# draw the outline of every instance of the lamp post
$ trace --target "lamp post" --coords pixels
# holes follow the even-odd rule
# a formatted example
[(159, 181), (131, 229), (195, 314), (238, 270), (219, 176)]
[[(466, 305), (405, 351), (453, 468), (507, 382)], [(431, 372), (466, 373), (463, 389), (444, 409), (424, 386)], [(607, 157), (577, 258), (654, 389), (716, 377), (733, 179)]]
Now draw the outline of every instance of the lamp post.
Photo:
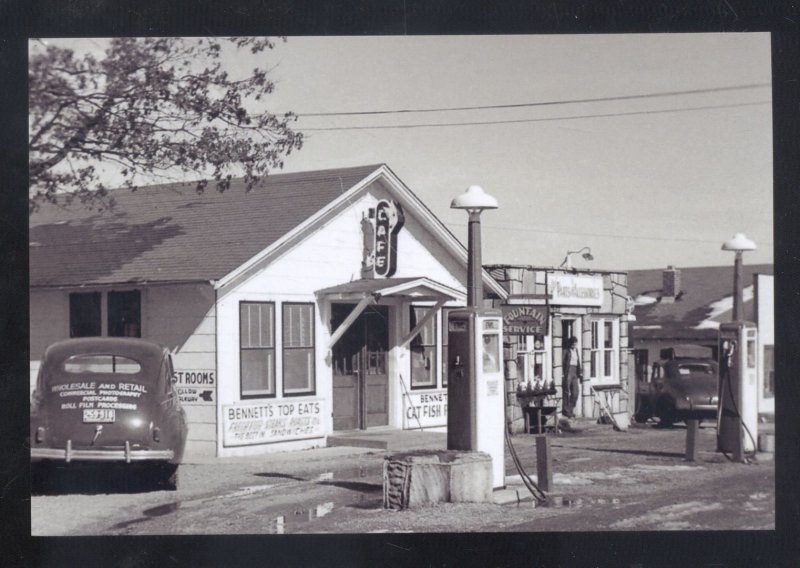
[(559, 268), (563, 267), (568, 269), (572, 269), (571, 256), (583, 252), (582, 257), (585, 260), (590, 261), (594, 260), (590, 247), (586, 246), (576, 251), (568, 251), (566, 255)]
[(492, 196), (488, 194), (478, 185), (472, 185), (466, 191), (452, 200), (451, 209), (465, 209), (469, 214), (468, 237), (468, 274), (467, 285), (468, 307), (480, 307), (482, 303), (482, 282), (480, 213), (486, 209), (496, 209), (498, 205), (497, 200)]
[(480, 217), (482, 210), (498, 208), (497, 200), (484, 192), (481, 187), (474, 185), (451, 201), (451, 208), (467, 210), (469, 214), (467, 284), (468, 307), (450, 312), (448, 318), (448, 379), (447, 450), (481, 452), (490, 455), (491, 481), (477, 472), (469, 476), (480, 490), (483, 498), (495, 488), (504, 486), (504, 452), (505, 404), (502, 356), (502, 311), (483, 307)]
[(742, 310), (743, 296), (742, 273), (742, 252), (756, 250), (756, 244), (742, 233), (736, 233), (732, 238), (722, 244), (721, 250), (731, 251), (735, 251), (734, 281), (733, 302), (733, 310), (732, 321), (739, 321), (743, 318)]

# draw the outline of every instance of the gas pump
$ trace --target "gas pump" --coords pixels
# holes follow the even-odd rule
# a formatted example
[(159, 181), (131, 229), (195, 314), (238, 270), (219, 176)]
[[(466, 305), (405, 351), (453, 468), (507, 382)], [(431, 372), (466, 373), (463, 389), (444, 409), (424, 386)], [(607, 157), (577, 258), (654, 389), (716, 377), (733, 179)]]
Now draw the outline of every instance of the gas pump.
[(735, 461), (743, 461), (745, 452), (756, 452), (757, 424), (758, 420), (757, 361), (757, 329), (753, 323), (741, 321), (720, 324), (719, 334), (719, 401), (717, 431), (717, 449), (722, 452), (730, 453)]
[(480, 451), (488, 454), (492, 457), (493, 488), (504, 487), (504, 438), (505, 416), (502, 354), (502, 311), (480, 308), (466, 308), (450, 312), (448, 327), (448, 349), (449, 353), (447, 442), (449, 450)]

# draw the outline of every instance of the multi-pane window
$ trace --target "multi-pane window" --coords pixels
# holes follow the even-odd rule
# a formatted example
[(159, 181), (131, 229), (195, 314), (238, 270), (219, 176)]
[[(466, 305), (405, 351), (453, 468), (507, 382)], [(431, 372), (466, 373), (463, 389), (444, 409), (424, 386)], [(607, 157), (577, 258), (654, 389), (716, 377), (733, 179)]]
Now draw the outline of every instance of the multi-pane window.
[(594, 379), (601, 381), (611, 382), (616, 380), (615, 365), (615, 357), (618, 331), (614, 320), (608, 320), (599, 319), (591, 321), (591, 347), (590, 376)]
[(546, 370), (547, 354), (544, 335), (540, 334), (522, 335), (517, 336), (517, 370), (519, 380), (534, 383), (538, 380), (541, 386), (546, 386), (547, 368)]
[(141, 337), (141, 313), (140, 292), (137, 290), (119, 292), (113, 291), (109, 292), (107, 300), (108, 304), (108, 335), (112, 337)]
[(266, 397), (275, 395), (275, 305), (271, 302), (258, 303), (254, 302), (241, 302), (240, 307), (240, 353), (241, 375), (241, 397)]
[(315, 390), (314, 331), (314, 304), (304, 304), (284, 303), (282, 307), (283, 381), (283, 392), (288, 395), (295, 394), (313, 394)]
[(91, 293), (73, 293), (69, 295), (70, 337), (80, 337), (101, 336), (101, 294), (98, 292)]
[[(411, 354), (411, 388), (436, 388), (436, 320), (435, 316), (430, 318), (417, 335), (412, 340), (410, 348)], [(412, 330), (433, 308), (427, 307), (411, 306), (411, 319), (410, 323)]]
[(609, 377), (613, 375), (614, 363), (614, 356), (615, 352), (614, 347), (614, 342), (613, 323), (610, 321), (604, 321), (603, 324), (604, 331), (603, 338), (604, 362), (604, 377)]

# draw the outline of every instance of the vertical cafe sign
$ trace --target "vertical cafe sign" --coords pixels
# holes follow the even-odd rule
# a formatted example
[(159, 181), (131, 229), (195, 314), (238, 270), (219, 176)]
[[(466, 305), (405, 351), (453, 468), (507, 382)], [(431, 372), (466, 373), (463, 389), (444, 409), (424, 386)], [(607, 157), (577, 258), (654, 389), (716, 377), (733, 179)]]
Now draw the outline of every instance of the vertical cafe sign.
[(374, 264), (375, 274), (380, 277), (391, 277), (397, 269), (397, 235), (404, 224), (404, 215), (400, 204), (394, 201), (380, 200), (377, 204), (375, 210), (375, 231)]

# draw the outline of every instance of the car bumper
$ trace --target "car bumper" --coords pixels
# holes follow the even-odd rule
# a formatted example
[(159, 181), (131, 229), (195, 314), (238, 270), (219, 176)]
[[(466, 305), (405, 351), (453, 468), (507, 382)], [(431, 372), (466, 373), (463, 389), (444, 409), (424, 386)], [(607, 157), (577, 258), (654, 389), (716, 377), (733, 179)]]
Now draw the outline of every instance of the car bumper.
[(62, 460), (68, 463), (74, 461), (126, 462), (125, 463), (148, 461), (170, 461), (174, 459), (176, 453), (172, 450), (132, 450), (127, 441), (123, 450), (99, 450), (73, 449), (70, 440), (65, 448), (31, 448), (31, 460)]
[(716, 417), (717, 411), (717, 404), (693, 404), (686, 402), (683, 404), (678, 404), (676, 409), (678, 416), (693, 418), (711, 418)]

